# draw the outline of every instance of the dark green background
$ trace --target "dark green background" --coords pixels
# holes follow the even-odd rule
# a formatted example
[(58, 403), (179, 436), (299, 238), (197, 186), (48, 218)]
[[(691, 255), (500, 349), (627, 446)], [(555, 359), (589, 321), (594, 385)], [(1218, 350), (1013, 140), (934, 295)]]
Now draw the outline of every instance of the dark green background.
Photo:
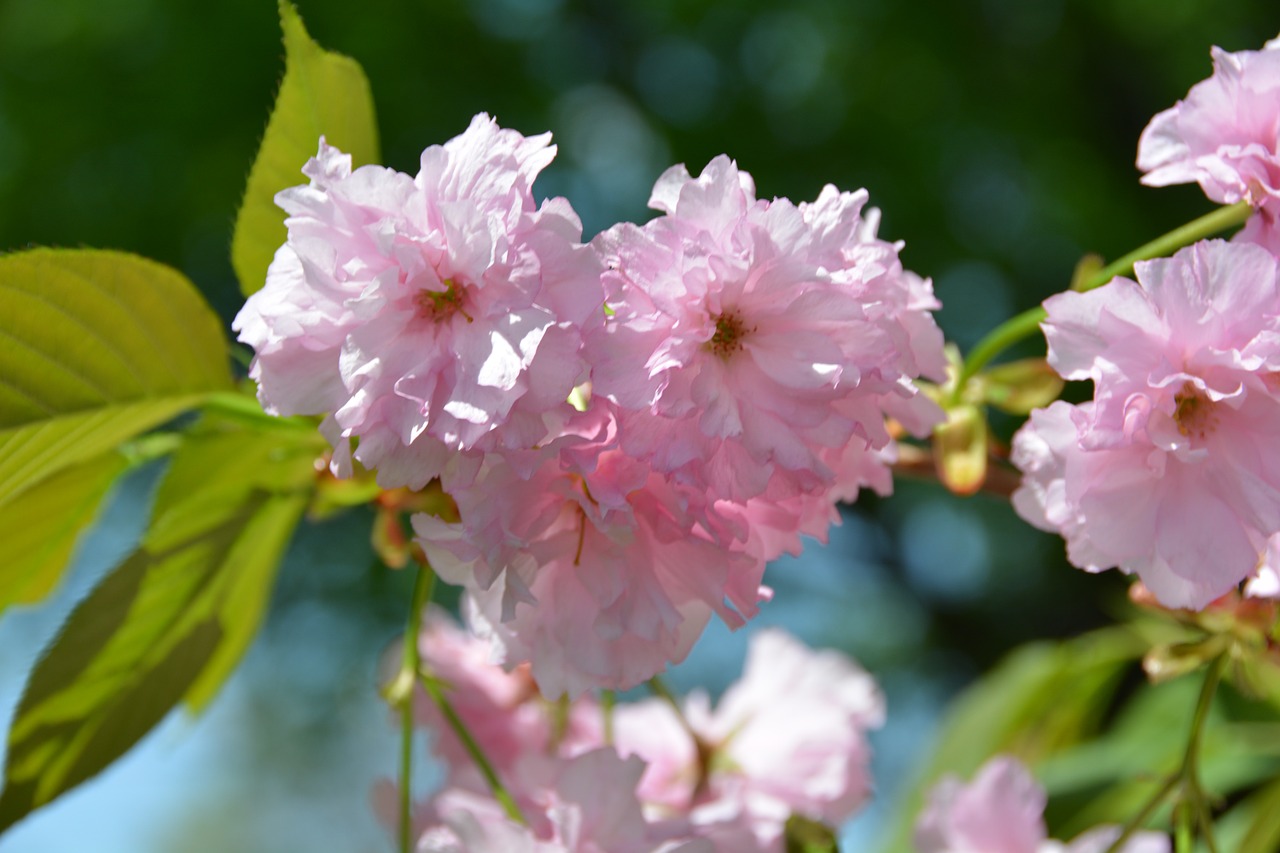
[[(1209, 45), (1256, 50), (1280, 28), (1274, 0), (1211, 3), (1188, 0), (795, 0), (785, 3), (696, 0), (485, 0), (441, 2), (298, 0), (314, 38), (364, 65), (377, 103), (385, 164), (413, 172), (421, 149), (459, 133), (478, 110), (528, 134), (552, 130), (561, 151), (537, 189), (570, 197), (591, 234), (619, 219), (642, 219), (651, 182), (672, 162), (686, 162), (694, 173), (724, 151), (755, 176), (760, 195), (811, 199), (828, 181), (845, 190), (865, 186), (884, 213), (882, 237), (905, 240), (904, 263), (935, 281), (947, 335), (966, 347), (1002, 319), (1065, 287), (1076, 259), (1089, 250), (1113, 257), (1210, 209), (1197, 188), (1144, 189), (1132, 164), (1141, 127), (1210, 72)], [(275, 9), (268, 0), (187, 3), (158, 0), (3, 0), (0, 4), (0, 249), (42, 245), (124, 248), (170, 263), (194, 279), (228, 322), (240, 304), (227, 253), (234, 212), (283, 67)], [(779, 593), (770, 618), (798, 629), (812, 642), (846, 647), (881, 677), (900, 706), (929, 708), (1025, 638), (1070, 634), (1104, 620), (1123, 590), (1116, 577), (1095, 578), (1064, 568), (1059, 541), (1028, 530), (997, 500), (952, 500), (932, 484), (902, 483), (894, 499), (860, 503), (825, 573), (791, 565), (770, 572)], [(349, 733), (349, 699), (371, 689), (373, 660), (401, 617), (402, 579), (372, 570), (363, 540), (368, 518), (359, 514), (304, 535), (284, 575), (264, 644), (255, 650), (240, 688), (255, 711), (239, 715), (245, 777), (277, 773), (279, 784), (342, 770), (343, 751), (323, 746)], [(235, 806), (206, 794), (199, 809), (154, 817), (172, 839), (197, 826), (206, 850), (296, 849), (251, 832)], [(932, 718), (922, 710), (918, 730), (897, 736), (923, 738)], [(737, 662), (706, 677), (721, 684), (737, 670)], [(344, 643), (332, 646), (334, 625), (347, 625)], [(5, 853), (46, 848), (0, 843)], [(313, 661), (294, 661), (308, 642)], [(357, 794), (350, 813), (368, 810)]]

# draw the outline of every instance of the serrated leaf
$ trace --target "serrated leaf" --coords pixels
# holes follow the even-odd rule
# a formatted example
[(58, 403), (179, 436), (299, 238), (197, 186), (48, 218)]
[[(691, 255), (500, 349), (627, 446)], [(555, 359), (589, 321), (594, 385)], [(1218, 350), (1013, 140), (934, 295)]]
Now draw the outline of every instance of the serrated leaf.
[(325, 136), (328, 143), (351, 155), (356, 166), (379, 160), (376, 121), (370, 88), (361, 66), (349, 57), (324, 50), (310, 38), (294, 5), (284, 0), (279, 5), (286, 56), (286, 68), (277, 98), (247, 183), (244, 199), (236, 220), (231, 246), (232, 262), (243, 293), (247, 296), (263, 287), (267, 269), (278, 247), (285, 242), (284, 213), (273, 203), (276, 192), (305, 182), (300, 170), (317, 151), (319, 138)]
[(177, 271), (137, 256), (112, 251), (36, 249), (0, 257), (0, 508), (57, 471), (88, 461), (197, 404), (209, 393), (232, 387), (222, 324), (192, 284)]
[(151, 525), (140, 547), (78, 605), (31, 675), (11, 726), (4, 789), (0, 796), (0, 830), (102, 770), (131, 747), (185, 697), (196, 708), (208, 702), (256, 632), (282, 552), (309, 499), (314, 457), (324, 439), (304, 432), (256, 431), (205, 419), (178, 449), (158, 490)]
[(87, 462), (63, 470), (25, 492), (22, 497), (0, 512), (0, 542), (4, 543), (6, 558), (0, 569), (0, 613), (11, 604), (37, 602), (48, 594), (60, 578), (79, 535), (95, 518), (102, 500), (112, 484), (125, 467), (125, 460), (120, 454), (108, 453)]

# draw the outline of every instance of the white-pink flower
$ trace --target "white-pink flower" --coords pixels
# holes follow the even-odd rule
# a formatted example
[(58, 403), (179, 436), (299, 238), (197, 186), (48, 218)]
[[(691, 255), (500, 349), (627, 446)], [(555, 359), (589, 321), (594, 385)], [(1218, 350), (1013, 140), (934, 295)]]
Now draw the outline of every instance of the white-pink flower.
[[(421, 662), (435, 679), (477, 744), (498, 773), (503, 774), (526, 754), (546, 750), (552, 741), (552, 727), (527, 667), (520, 667), (509, 672), (491, 662), (489, 645), (459, 626), (443, 611), (433, 608), (425, 615), (418, 641)], [(444, 761), (452, 778), (463, 768), (468, 776), (474, 771), (473, 760), (445, 719), (436, 703), (420, 688), (414, 703), (416, 722), (433, 730), (432, 751)]]
[(324, 143), (303, 171), (312, 183), (280, 192), (276, 200), (288, 214), (289, 237), (270, 267), (265, 288), (250, 297), (233, 325), (256, 353), (251, 371), (268, 412), (330, 415), (327, 431), (342, 443), (358, 438), (357, 460), (378, 471), (383, 484), (421, 487), (459, 451), (532, 447), (545, 438), (568, 412), (567, 395), (589, 372), (580, 351), (581, 333), (601, 318), (602, 294), (595, 257), (582, 245), (580, 221), (564, 199), (554, 199), (537, 206), (530, 190), (535, 177), (555, 156), (548, 134), (527, 138), (481, 114), (459, 138), (424, 150), (416, 177), (373, 165), (351, 171), (351, 158)]
[(1280, 255), (1280, 229), (1276, 228), (1280, 208), (1280, 38), (1267, 43), (1263, 50), (1231, 53), (1213, 48), (1214, 76), (1193, 86), (1184, 100), (1154, 117), (1140, 138), (1137, 167), (1146, 173), (1142, 182), (1155, 186), (1197, 182), (1212, 201), (1229, 204), (1246, 200), (1256, 209), (1240, 238), (1261, 244)]
[(440, 823), (422, 834), (417, 849), (423, 853), (713, 853), (711, 843), (683, 835), (681, 828), (646, 821), (634, 790), (644, 768), (639, 758), (622, 759), (610, 749), (601, 748), (564, 761), (531, 755), (517, 773), (523, 793), (520, 806), (528, 825), (512, 822), (493, 799), (469, 791), (447, 789), (436, 796), (432, 805)]
[(612, 315), (591, 341), (594, 390), (619, 405), (621, 448), (693, 488), (704, 489), (715, 498), (743, 502), (761, 496), (771, 499), (828, 491), (835, 481), (829, 455), (852, 442), (871, 449), (885, 446), (882, 399), (909, 400), (917, 394), (911, 380), (922, 373), (942, 377), (941, 339), (929, 313), (936, 306), (927, 282), (901, 270), (896, 247), (874, 237), (875, 217), (861, 218), (866, 192), (841, 193), (828, 185), (813, 204), (756, 200), (751, 177), (725, 156), (714, 159), (696, 180), (681, 165), (668, 170), (657, 182), (649, 204), (665, 214), (640, 227), (622, 223), (592, 241), (607, 267), (604, 280)]
[(884, 699), (870, 676), (849, 659), (833, 651), (811, 651), (781, 630), (765, 630), (753, 636), (743, 677), (728, 689), (713, 711), (705, 694), (695, 693), (684, 702), (682, 722), (666, 703), (650, 700), (616, 709), (616, 741), (620, 752), (641, 755), (649, 765), (638, 791), (655, 814), (684, 815), (711, 836), (745, 830), (756, 842), (750, 849), (781, 850), (785, 821), (795, 813), (836, 826), (852, 815), (870, 797), (868, 730), (881, 726), (884, 715)]
[[(1043, 817), (1046, 799), (1044, 790), (1017, 760), (1007, 756), (998, 756), (988, 761), (967, 785), (955, 777), (945, 777), (931, 790), (928, 805), (918, 818), (914, 838), (916, 853), (1104, 853), (1120, 835), (1120, 828), (1101, 827), (1083, 834), (1068, 845), (1049, 839)], [(1159, 833), (1142, 831), (1132, 836), (1121, 849), (1121, 853), (1169, 853), (1169, 837)]]
[(1280, 289), (1276, 258), (1252, 244), (1209, 241), (1184, 249), (1171, 258), (1136, 264), (1137, 282), (1121, 278), (1089, 293), (1064, 293), (1045, 301), (1049, 361), (1066, 379), (1094, 381), (1094, 400), (1079, 407), (1060, 402), (1035, 414), (1014, 439), (1013, 461), (1024, 473), (1024, 484), (1014, 496), (1014, 505), (1025, 520), (1066, 537), (1070, 561), (1092, 572), (1112, 567), (1138, 574), (1164, 605), (1200, 609), (1253, 574), (1270, 537), (1280, 530), (1280, 455), (1274, 437), (1280, 433)]
[(714, 512), (702, 494), (691, 494), (616, 450), (581, 450), (593, 465), (589, 470), (567, 462), (568, 450), (526, 475), (503, 458), (490, 458), (470, 486), (453, 490), (461, 521), (451, 524), (427, 515), (413, 518), (417, 539), (441, 578), (469, 589), (468, 617), (473, 629), (494, 643), (494, 657), (510, 667), (527, 661), (540, 690), (547, 696), (577, 695), (593, 687), (624, 689), (636, 686), (686, 655), (714, 612), (734, 628), (757, 612), (764, 562), (758, 555), (724, 545), (699, 522)]

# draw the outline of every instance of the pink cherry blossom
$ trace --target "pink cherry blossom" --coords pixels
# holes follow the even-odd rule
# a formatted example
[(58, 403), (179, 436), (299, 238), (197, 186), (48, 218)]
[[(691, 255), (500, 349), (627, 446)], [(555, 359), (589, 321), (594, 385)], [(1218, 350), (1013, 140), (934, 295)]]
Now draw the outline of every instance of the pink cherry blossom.
[[(988, 761), (967, 785), (954, 777), (945, 777), (932, 789), (927, 806), (918, 819), (914, 838), (916, 853), (1104, 853), (1120, 835), (1120, 828), (1101, 827), (1086, 833), (1067, 845), (1049, 838), (1042, 815), (1046, 804), (1045, 792), (1021, 763), (1009, 756), (998, 756)], [(1163, 834), (1143, 831), (1132, 836), (1121, 849), (1121, 853), (1169, 853), (1169, 838)]]
[[(699, 522), (715, 513), (702, 494), (690, 493), (615, 450), (586, 451), (570, 442), (561, 453), (525, 475), (503, 457), (488, 459), (471, 486), (453, 491), (461, 519), (453, 524), (425, 515), (413, 519), (418, 540), (440, 577), (468, 589), (468, 617), (473, 629), (492, 642), (496, 659), (511, 667), (527, 661), (540, 690), (547, 696), (577, 695), (594, 686), (626, 690), (685, 657), (713, 613), (735, 628), (757, 612), (764, 560), (740, 547), (728, 547)], [(572, 460), (576, 449), (591, 465), (583, 468)]]
[(436, 853), (713, 853), (710, 842), (683, 835), (681, 827), (647, 822), (634, 792), (644, 765), (638, 758), (622, 759), (612, 750), (601, 748), (564, 761), (530, 756), (517, 771), (524, 796), (520, 807), (529, 823), (528, 827), (512, 822), (492, 799), (464, 790), (445, 789), (432, 802), (441, 824), (427, 830), (420, 838), (418, 850)]
[(1172, 258), (1137, 264), (1137, 282), (1121, 278), (1089, 293), (1064, 293), (1045, 301), (1050, 363), (1067, 379), (1094, 381), (1094, 400), (1079, 407), (1060, 402), (1036, 413), (1014, 439), (1013, 461), (1024, 473), (1023, 485), (1014, 496), (1015, 507), (1027, 521), (1065, 536), (1071, 562), (1092, 572), (1112, 567), (1137, 574), (1165, 606), (1199, 609), (1253, 575), (1270, 536), (1280, 530), (1280, 458), (1274, 438), (1280, 431), (1280, 285), (1275, 257), (1250, 244), (1209, 241), (1184, 249)]
[[(503, 774), (527, 753), (543, 750), (552, 742), (552, 729), (539, 694), (526, 666), (508, 672), (490, 662), (488, 645), (455, 624), (446, 613), (433, 608), (426, 614), (418, 640), (421, 661), (440, 684), (451, 705), (464, 721), (470, 733), (496, 771)], [(414, 704), (416, 722), (433, 730), (433, 750), (453, 773), (458, 768), (471, 769), (472, 759), (442, 715), (436, 703), (420, 689)]]
[(1231, 53), (1213, 48), (1214, 76), (1193, 86), (1184, 100), (1154, 117), (1141, 136), (1137, 164), (1144, 173), (1143, 182), (1155, 186), (1197, 182), (1212, 201), (1229, 204), (1247, 200), (1256, 210), (1239, 238), (1260, 244), (1280, 255), (1280, 228), (1276, 227), (1280, 208), (1280, 38), (1269, 42), (1263, 50)]
[(600, 319), (602, 297), (596, 259), (582, 244), (580, 221), (563, 198), (534, 205), (532, 181), (555, 155), (548, 134), (527, 138), (480, 114), (462, 136), (424, 150), (416, 177), (373, 165), (352, 171), (350, 157), (321, 141), (319, 152), (302, 170), (312, 183), (280, 192), (276, 201), (288, 214), (289, 237), (269, 269), (265, 288), (250, 297), (233, 325), (256, 353), (251, 372), (264, 405), (271, 413), (328, 415), (327, 431), (342, 444), (359, 438), (356, 459), (377, 471), (383, 484), (421, 487), (459, 451), (536, 446), (569, 409), (565, 398), (589, 371), (580, 351), (580, 335)]
[[(896, 246), (875, 238), (876, 217), (861, 218), (866, 192), (841, 193), (828, 185), (813, 204), (756, 200), (751, 177), (721, 155), (695, 179), (680, 165), (659, 178), (649, 204), (665, 214), (641, 227), (622, 223), (592, 241), (608, 268), (603, 279), (612, 316), (587, 343), (592, 352), (594, 390), (619, 405), (621, 448), (694, 489), (704, 489), (719, 499), (743, 502), (762, 496), (771, 500), (828, 490), (836, 477), (828, 455), (853, 442), (871, 450), (887, 445), (882, 400), (908, 401), (918, 396), (912, 380), (922, 373), (942, 378), (941, 338), (929, 313), (936, 305), (927, 282), (901, 270)], [(913, 425), (927, 429), (931, 419)]]
[(755, 839), (751, 846), (718, 847), (722, 849), (780, 851), (785, 823), (794, 812), (836, 826), (852, 815), (870, 796), (868, 730), (883, 724), (884, 701), (873, 680), (852, 661), (833, 651), (811, 651), (780, 630), (765, 630), (753, 636), (744, 673), (713, 710), (705, 694), (695, 693), (684, 702), (682, 721), (666, 703), (651, 700), (621, 707), (615, 712), (618, 749), (645, 758), (649, 766), (638, 790), (657, 815), (684, 814), (710, 837)]

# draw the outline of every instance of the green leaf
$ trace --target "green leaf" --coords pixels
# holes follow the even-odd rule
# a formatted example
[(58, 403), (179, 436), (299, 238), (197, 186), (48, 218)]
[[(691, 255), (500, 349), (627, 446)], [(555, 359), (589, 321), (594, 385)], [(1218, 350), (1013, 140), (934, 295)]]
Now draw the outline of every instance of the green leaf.
[(246, 430), (243, 425), (207, 419), (195, 428), (175, 455), (158, 491), (151, 525), (140, 547), (77, 607), (30, 677), (10, 730), (4, 791), (0, 795), (0, 830), (102, 770), (131, 747), (184, 698), (196, 708), (206, 704), (243, 653), (258, 626), (281, 555), (308, 500), (314, 476), (313, 462), (324, 441), (317, 433)]
[(910, 793), (900, 799), (884, 851), (909, 851), (913, 823), (923, 805), (926, 791), (941, 775), (952, 773), (968, 779), (981, 764), (998, 753), (1009, 753), (1033, 763), (1081, 741), (1094, 733), (1123, 671), (1146, 649), (1136, 635), (1121, 626), (1093, 632), (1063, 643), (1035, 643), (1018, 648), (956, 700), (931, 755), (931, 761)]
[[(1059, 837), (1069, 838), (1103, 823), (1125, 823), (1142, 808), (1163, 781), (1176, 772), (1183, 759), (1192, 716), (1203, 678), (1187, 677), (1155, 685), (1145, 685), (1122, 707), (1106, 734), (1061, 753), (1037, 767), (1037, 776), (1045, 785), (1051, 798), (1050, 820)], [(1271, 722), (1239, 722), (1228, 719), (1222, 702), (1214, 703), (1202, 736), (1199, 763), (1201, 782), (1212, 796), (1227, 796), (1274, 776), (1277, 769), (1275, 742), (1276, 724)], [(1154, 827), (1168, 819), (1167, 805), (1154, 815)]]
[(36, 249), (0, 257), (0, 508), (58, 471), (90, 460), (199, 403), (207, 393), (232, 387), (221, 323), (191, 283), (177, 271), (140, 257), (112, 251)]
[(354, 166), (377, 162), (379, 158), (376, 120), (369, 84), (359, 64), (347, 56), (325, 51), (310, 38), (295, 7), (286, 0), (280, 0), (280, 11), (286, 55), (286, 69), (277, 98), (248, 180), (244, 199), (236, 221), (231, 245), (232, 262), (243, 293), (247, 296), (263, 287), (267, 270), (277, 248), (286, 241), (284, 214), (274, 203), (276, 192), (306, 182), (300, 170), (317, 151), (319, 138), (325, 136), (328, 143), (352, 155)]
[[(1234, 850), (1240, 853), (1273, 853), (1280, 848), (1280, 780), (1268, 785), (1249, 797), (1223, 819), (1217, 828), (1217, 834), (1221, 845), (1232, 844), (1232, 846), (1219, 846), (1225, 850)], [(1238, 831), (1243, 837), (1238, 840), (1233, 838), (1233, 824), (1238, 824)]]
[(29, 603), (40, 600), (52, 590), (68, 561), (78, 536), (94, 519), (104, 496), (126, 464), (123, 455), (108, 453), (86, 462), (63, 470), (25, 492), (22, 498), (0, 512), (0, 542), (5, 542), (6, 560), (0, 573), (0, 613), (13, 603)]

